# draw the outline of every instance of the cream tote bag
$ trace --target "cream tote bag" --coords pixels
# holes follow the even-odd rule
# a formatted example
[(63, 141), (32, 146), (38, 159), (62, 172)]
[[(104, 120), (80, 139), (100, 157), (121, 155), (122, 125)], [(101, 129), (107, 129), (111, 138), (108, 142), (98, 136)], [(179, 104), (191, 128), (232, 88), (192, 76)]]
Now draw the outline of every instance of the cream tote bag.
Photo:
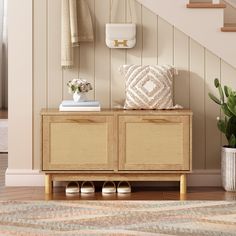
[[(110, 24), (106, 24), (106, 43), (107, 47), (115, 49), (115, 48), (120, 49), (126, 49), (135, 47), (136, 43), (136, 24), (132, 23), (108, 23)], [(131, 22), (132, 20), (132, 14), (130, 0), (128, 1), (130, 14), (131, 18)], [(113, 8), (113, 0), (112, 2), (111, 11)]]

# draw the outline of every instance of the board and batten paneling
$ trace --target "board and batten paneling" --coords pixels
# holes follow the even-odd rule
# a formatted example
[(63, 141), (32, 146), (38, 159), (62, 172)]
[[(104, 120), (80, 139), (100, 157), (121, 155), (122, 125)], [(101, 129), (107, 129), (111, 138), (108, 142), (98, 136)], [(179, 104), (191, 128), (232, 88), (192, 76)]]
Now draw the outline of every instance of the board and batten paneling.
[(111, 51), (105, 44), (105, 24), (110, 22), (110, 0), (103, 0), (103, 4), (99, 1), (95, 1), (95, 5), (94, 9), (95, 15), (94, 29), (95, 33), (95, 56), (94, 73), (95, 79), (94, 77), (95, 82), (93, 86), (95, 91), (95, 99), (100, 101), (102, 107), (110, 107), (110, 91), (111, 81), (110, 72), (111, 74), (110, 61)]
[(157, 36), (157, 17), (154, 13), (150, 12), (147, 8), (143, 7), (142, 8), (142, 25), (143, 29), (142, 36), (142, 65), (158, 64), (157, 63), (157, 41), (158, 43)]
[(178, 68), (178, 75), (175, 76), (174, 81), (174, 87), (175, 95), (174, 93), (175, 103), (180, 104), (188, 109), (190, 105), (190, 92), (189, 85), (190, 81), (189, 64), (189, 37), (178, 30), (179, 29), (174, 28), (173, 35), (173, 63), (176, 68)]
[[(79, 75), (80, 77), (85, 79), (94, 85), (95, 83), (94, 78), (95, 78), (94, 74), (95, 64), (95, 43), (93, 42), (87, 42), (85, 43), (81, 43), (80, 46), (80, 60)], [(87, 0), (88, 5), (91, 13), (93, 26), (94, 24), (95, 17), (94, 14), (95, 10), (94, 7), (95, 3), (94, 0)], [(89, 93), (88, 94), (87, 98), (93, 100), (95, 96), (94, 90)]]
[[(213, 82), (217, 76), (224, 84), (228, 84), (236, 89), (236, 70), (227, 64), (182, 32), (134, 0), (130, 0), (132, 14), (129, 13), (129, 0), (87, 0), (92, 16), (95, 35), (94, 43), (84, 43), (74, 50), (75, 62), (74, 68), (70, 70), (61, 70), (60, 63), (61, 0), (34, 0), (34, 101), (34, 161), (34, 169), (40, 169), (41, 141), (40, 109), (44, 107), (58, 107), (62, 99), (71, 99), (71, 95), (67, 93), (66, 83), (70, 80), (79, 76), (89, 80), (93, 84), (94, 90), (89, 94), (89, 98), (99, 100), (104, 108), (114, 107), (122, 105), (125, 95), (125, 82), (119, 72), (119, 67), (124, 64), (174, 64), (180, 73), (175, 76), (174, 87), (174, 98), (176, 103), (192, 109), (194, 113), (193, 132), (193, 169), (218, 169), (220, 165), (220, 145), (225, 141), (218, 131), (216, 125), (216, 117), (220, 115), (219, 109), (208, 97), (208, 92), (216, 93)], [(131, 21), (131, 15), (133, 20), (137, 25), (137, 44), (135, 48), (126, 50), (112, 49), (107, 48), (105, 44), (105, 24), (111, 22), (121, 23)]]
[(218, 92), (214, 85), (214, 79), (217, 78), (221, 79), (221, 62), (219, 58), (207, 50), (205, 50), (205, 118), (206, 116), (205, 123), (205, 132), (206, 136), (205, 145), (206, 151), (205, 168), (213, 168), (217, 169), (220, 168), (220, 147), (221, 141), (220, 132), (216, 129), (217, 121), (216, 117), (220, 117), (220, 111), (219, 106), (209, 99), (208, 94), (209, 92), (214, 94), (214, 95), (218, 96)]
[(204, 106), (205, 97), (204, 93), (205, 75), (204, 69), (205, 65), (205, 50), (203, 47), (193, 40), (190, 40), (190, 46), (189, 50), (190, 58), (190, 68), (189, 66), (190, 74), (190, 85), (189, 89), (190, 99), (190, 109), (194, 112), (193, 123), (193, 130), (194, 128), (193, 137), (193, 166), (198, 169), (205, 167), (205, 162), (206, 158), (205, 153), (205, 125), (204, 110), (205, 104)]
[[(111, 102), (111, 106), (113, 107), (117, 107), (121, 106), (124, 101), (125, 90), (125, 86), (124, 81), (119, 71), (119, 67), (124, 64), (126, 64), (126, 50), (123, 50), (111, 49), (110, 67), (111, 69), (111, 98), (110, 96)], [(111, 23), (125, 23), (127, 18), (126, 9), (127, 9), (126, 0), (112, 0), (111, 2), (111, 6), (110, 19)]]
[(47, 54), (48, 72), (47, 70), (48, 76), (47, 86), (48, 88), (48, 92), (47, 96), (48, 100), (48, 107), (57, 107), (59, 103), (63, 97), (63, 72), (60, 67), (61, 51), (61, 1), (55, 0), (48, 0), (47, 3), (47, 41)]
[[(127, 22), (131, 22), (131, 17), (132, 15), (132, 22), (136, 23), (136, 27), (137, 33), (136, 31), (137, 39), (136, 45), (134, 48), (127, 50), (126, 63), (129, 64), (142, 64), (142, 58), (143, 40), (143, 36), (142, 11), (142, 6), (138, 3), (135, 1), (130, 1), (131, 11), (131, 15), (130, 17), (130, 13), (127, 13)], [(128, 2), (127, 0), (127, 4), (128, 6)]]
[[(158, 30), (157, 28), (158, 34), (158, 40), (157, 38), (158, 46), (158, 51), (157, 60), (158, 64), (170, 64), (170, 65), (174, 64), (174, 48), (173, 50), (174, 42), (173, 44), (174, 40), (174, 27), (167, 22), (163, 19), (159, 17), (158, 18)], [(152, 24), (152, 22), (149, 23)]]

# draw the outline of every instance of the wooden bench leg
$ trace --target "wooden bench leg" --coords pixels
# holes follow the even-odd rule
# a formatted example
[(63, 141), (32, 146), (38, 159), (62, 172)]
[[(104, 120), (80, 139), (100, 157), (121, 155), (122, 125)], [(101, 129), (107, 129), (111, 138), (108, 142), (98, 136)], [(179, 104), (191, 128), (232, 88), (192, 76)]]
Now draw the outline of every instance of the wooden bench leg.
[(186, 194), (187, 192), (187, 183), (186, 174), (182, 174), (180, 177), (180, 194)]
[(52, 192), (53, 186), (52, 182), (52, 178), (50, 174), (45, 174), (45, 194), (51, 194)]

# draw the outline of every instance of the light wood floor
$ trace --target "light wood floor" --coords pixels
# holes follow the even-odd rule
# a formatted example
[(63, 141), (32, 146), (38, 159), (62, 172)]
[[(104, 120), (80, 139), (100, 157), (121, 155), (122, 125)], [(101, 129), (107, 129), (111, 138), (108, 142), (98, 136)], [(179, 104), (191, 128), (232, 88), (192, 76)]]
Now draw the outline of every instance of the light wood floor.
[(8, 111), (6, 110), (0, 110), (0, 119), (8, 119)]
[(2, 187), (0, 190), (0, 200), (236, 200), (236, 193), (232, 193), (226, 192), (221, 188), (210, 187), (204, 188), (189, 188), (188, 193), (184, 196), (180, 197), (178, 188), (174, 188), (140, 187), (133, 188), (133, 192), (128, 195), (116, 195), (118, 194), (103, 196), (101, 193), (99, 188), (94, 195), (83, 195), (71, 196), (69, 197), (65, 195), (64, 188), (60, 187), (54, 188), (54, 193), (51, 195), (44, 195), (44, 188), (40, 187)]

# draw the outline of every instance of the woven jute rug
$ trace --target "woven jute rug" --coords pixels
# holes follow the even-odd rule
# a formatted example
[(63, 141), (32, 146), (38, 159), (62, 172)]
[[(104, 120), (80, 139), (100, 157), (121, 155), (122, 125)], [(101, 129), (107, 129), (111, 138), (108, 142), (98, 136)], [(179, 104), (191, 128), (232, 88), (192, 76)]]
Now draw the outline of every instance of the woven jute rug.
[(143, 235), (147, 236), (156, 235), (163, 235), (198, 236), (202, 235), (207, 236), (227, 236), (236, 235), (236, 202), (214, 201), (0, 201), (0, 235), (30, 235), (34, 236), (39, 235)]

